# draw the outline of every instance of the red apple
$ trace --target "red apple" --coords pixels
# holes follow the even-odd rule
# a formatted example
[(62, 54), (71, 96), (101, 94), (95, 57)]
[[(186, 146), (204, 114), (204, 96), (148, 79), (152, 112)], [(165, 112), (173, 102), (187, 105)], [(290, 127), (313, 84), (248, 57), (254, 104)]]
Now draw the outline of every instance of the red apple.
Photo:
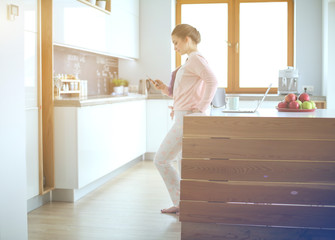
[(292, 101), (296, 101), (297, 100), (297, 96), (295, 94), (291, 93), (285, 96), (285, 101), (288, 103)]
[(292, 109), (299, 109), (300, 107), (300, 106), (299, 102), (295, 101), (291, 101), (288, 105), (289, 108)]
[(299, 95), (299, 100), (302, 102), (306, 101), (310, 101), (310, 97), (307, 93), (303, 93)]
[(277, 107), (280, 108), (287, 108), (288, 107), (288, 103), (284, 101), (280, 102), (279, 102)]

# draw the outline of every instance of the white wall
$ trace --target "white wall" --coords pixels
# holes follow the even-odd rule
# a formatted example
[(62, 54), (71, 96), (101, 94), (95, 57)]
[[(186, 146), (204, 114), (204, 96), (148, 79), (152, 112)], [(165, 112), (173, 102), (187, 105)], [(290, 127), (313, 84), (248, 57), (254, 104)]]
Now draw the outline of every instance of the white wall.
[(326, 95), (327, 91), (327, 87), (328, 83), (327, 84), (328, 68), (328, 64), (326, 64), (328, 61), (328, 1), (330, 0), (322, 0), (322, 37), (323, 35), (322, 44), (322, 63), (323, 61), (322, 68), (322, 80), (323, 78), (322, 93), (324, 95)]
[(127, 60), (119, 59), (119, 76), (129, 80), (131, 84), (138, 84), (139, 79), (145, 79), (147, 75), (154, 79), (159, 79), (169, 84), (171, 71), (175, 66), (175, 60), (171, 53), (174, 53), (170, 35), (175, 25), (174, 11), (175, 1), (173, 0), (140, 0), (140, 56), (139, 60)]
[(325, 61), (327, 72), (325, 73), (327, 82), (326, 94), (327, 96), (327, 108), (334, 109), (335, 109), (335, 93), (334, 95), (335, 89), (335, 67), (334, 69), (335, 63), (335, 1), (333, 0), (334, 1), (329, 1), (328, 8), (328, 19), (327, 30), (328, 34), (326, 35), (328, 43), (328, 47)]
[[(136, 61), (124, 60), (119, 60), (119, 67), (120, 77), (128, 79), (133, 84), (137, 84), (139, 79), (145, 78), (147, 73), (150, 77), (160, 79), (167, 83), (169, 82), (171, 71), (174, 67), (175, 58), (173, 52), (173, 48), (170, 38), (170, 34), (175, 24), (175, 0), (140, 0), (140, 59)], [(326, 95), (323, 93), (322, 72), (323, 71), (322, 64), (322, 1), (318, 0), (295, 0), (295, 64), (300, 73), (300, 78), (298, 86), (301, 92), (304, 85), (310, 85), (314, 86), (314, 95)]]
[[(1, 0), (0, 4), (0, 71), (1, 75), (0, 80), (0, 107), (1, 111), (0, 120), (0, 190), (1, 194), (0, 199), (0, 240), (22, 240), (27, 239), (26, 186), (25, 142), (25, 115), (24, 106), (25, 102), (24, 93), (24, 51), (23, 16), (21, 15), (13, 22), (7, 20), (7, 4), (13, 2)], [(15, 4), (20, 6), (22, 11), (23, 0), (16, 0)]]
[(303, 91), (303, 85), (309, 85), (314, 86), (314, 95), (321, 95), (322, 91), (322, 1), (318, 0), (295, 0), (295, 44), (295, 61), (296, 67), (299, 71), (299, 77), (298, 90)]

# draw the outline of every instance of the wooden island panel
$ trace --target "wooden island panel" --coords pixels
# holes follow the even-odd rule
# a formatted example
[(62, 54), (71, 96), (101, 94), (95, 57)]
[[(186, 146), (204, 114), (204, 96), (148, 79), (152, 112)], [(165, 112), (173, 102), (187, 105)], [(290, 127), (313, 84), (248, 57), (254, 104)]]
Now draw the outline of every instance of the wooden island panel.
[[(239, 117), (221, 117), (187, 116), (184, 120), (184, 128), (182, 170), (180, 216), (182, 224), (182, 239), (204, 239), (298, 239), (302, 236), (306, 239), (333, 239), (335, 232), (335, 125), (334, 118)], [(247, 231), (250, 237), (245, 237)]]

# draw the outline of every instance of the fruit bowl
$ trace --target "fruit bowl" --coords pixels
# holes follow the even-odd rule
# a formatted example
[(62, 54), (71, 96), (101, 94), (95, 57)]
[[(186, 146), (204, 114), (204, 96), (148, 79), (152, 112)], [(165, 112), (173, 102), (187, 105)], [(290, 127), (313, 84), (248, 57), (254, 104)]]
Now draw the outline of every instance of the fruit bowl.
[(276, 107), (276, 109), (280, 112), (313, 112), (317, 109), (316, 108), (312, 109), (296, 109), (284, 108), (280, 108)]

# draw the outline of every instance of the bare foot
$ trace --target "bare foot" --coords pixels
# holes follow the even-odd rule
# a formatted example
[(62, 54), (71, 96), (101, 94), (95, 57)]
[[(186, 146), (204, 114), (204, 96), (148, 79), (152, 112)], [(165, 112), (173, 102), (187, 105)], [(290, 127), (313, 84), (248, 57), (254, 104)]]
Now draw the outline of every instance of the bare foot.
[(162, 213), (175, 213), (179, 215), (179, 207), (176, 207), (174, 206), (166, 209), (162, 209), (161, 212)]

